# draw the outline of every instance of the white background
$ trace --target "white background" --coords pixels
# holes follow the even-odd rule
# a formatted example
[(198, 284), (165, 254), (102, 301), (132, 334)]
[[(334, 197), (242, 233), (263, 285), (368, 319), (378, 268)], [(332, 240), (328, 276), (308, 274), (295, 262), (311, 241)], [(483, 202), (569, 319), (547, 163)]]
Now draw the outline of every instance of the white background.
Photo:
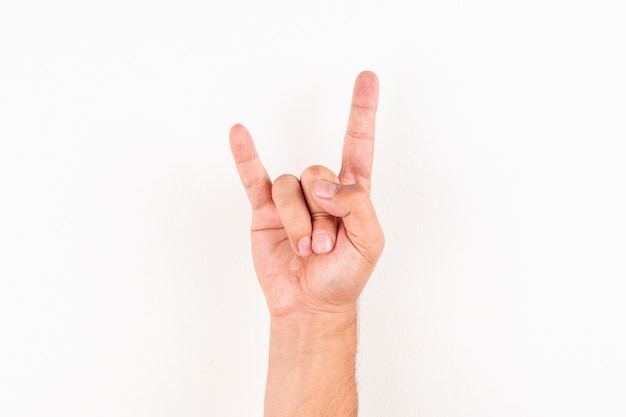
[(251, 265), (248, 235), (250, 212), (229, 152), (227, 132), (238, 121), (249, 127), (272, 178), (319, 162), (337, 170), (354, 77), (364, 68), (377, 72), (381, 85), (373, 197), (386, 233), (387, 247), (362, 297), (358, 372), (362, 417), (626, 416), (626, 200), (626, 8), (623, 1), (316, 1), (22, 1), (0, 0), (0, 416), (261, 416), (269, 332), (266, 308)]

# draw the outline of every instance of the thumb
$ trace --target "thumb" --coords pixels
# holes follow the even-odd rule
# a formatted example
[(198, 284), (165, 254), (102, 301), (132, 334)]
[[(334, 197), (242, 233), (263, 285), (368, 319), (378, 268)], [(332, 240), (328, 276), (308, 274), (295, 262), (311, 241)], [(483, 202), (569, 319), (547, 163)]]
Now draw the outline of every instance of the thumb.
[(329, 214), (342, 219), (347, 235), (355, 247), (364, 255), (369, 255), (377, 259), (382, 251), (384, 244), (384, 236), (367, 189), (358, 184), (340, 184), (319, 179), (312, 184), (313, 195), (318, 205)]

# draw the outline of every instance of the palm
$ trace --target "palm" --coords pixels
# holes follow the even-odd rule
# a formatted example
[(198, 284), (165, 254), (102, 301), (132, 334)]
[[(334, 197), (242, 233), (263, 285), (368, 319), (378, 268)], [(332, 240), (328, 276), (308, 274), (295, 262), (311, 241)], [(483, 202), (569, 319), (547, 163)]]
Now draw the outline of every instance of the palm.
[(361, 265), (366, 264), (348, 238), (345, 228), (340, 223), (335, 248), (330, 254), (314, 254), (308, 257), (299, 257), (292, 249), (275, 207), (269, 206), (266, 211), (253, 219), (252, 238), (253, 259), (258, 278), (265, 295), (272, 314), (279, 315), (293, 311), (320, 311), (337, 308), (343, 305), (348, 304), (356, 298), (367, 280), (351, 279), (355, 277), (368, 276), (371, 271), (365, 271)]
[[(248, 131), (241, 125), (234, 126), (230, 134), (231, 147), (240, 176), (253, 209), (251, 233), (254, 266), (272, 315), (289, 314), (295, 312), (333, 312), (354, 304), (373, 269), (382, 248), (382, 234), (369, 198), (369, 189), (373, 154), (375, 114), (378, 96), (378, 81), (373, 73), (362, 73), (356, 80), (347, 132), (345, 137), (341, 171), (338, 178), (340, 186), (348, 190), (355, 190), (366, 196), (357, 200), (358, 206), (352, 215), (350, 206), (342, 214), (334, 213), (329, 207), (324, 213), (326, 220), (316, 220), (319, 209), (301, 177), (303, 187), (293, 175), (288, 197), (272, 196), (273, 189), (278, 188), (279, 178), (273, 185), (260, 160)], [(297, 210), (300, 218), (308, 227), (308, 237), (317, 225), (333, 217), (332, 232), (334, 240), (332, 250), (299, 253), (293, 225), (285, 220), (290, 220), (290, 210)], [(325, 178), (319, 176), (313, 179), (328, 180), (328, 173)]]

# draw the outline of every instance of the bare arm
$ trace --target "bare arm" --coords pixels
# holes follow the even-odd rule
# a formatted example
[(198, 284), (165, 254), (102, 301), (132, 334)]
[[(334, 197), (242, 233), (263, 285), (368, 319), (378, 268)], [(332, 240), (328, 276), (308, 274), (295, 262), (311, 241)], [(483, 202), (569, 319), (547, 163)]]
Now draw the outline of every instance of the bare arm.
[(341, 170), (338, 176), (323, 166), (313, 166), (306, 169), (299, 178), (292, 175), (282, 175), (272, 183), (260, 160), (248, 131), (241, 125), (234, 125), (230, 134), (231, 149), (243, 184), (253, 209), (251, 233), (253, 257), (256, 272), (267, 301), (271, 319), (269, 364), (265, 401), (265, 417), (295, 417), (314, 416), (355, 417), (358, 405), (355, 377), (357, 301), (375, 266), (384, 246), (384, 237), (370, 198), (370, 180), (373, 157), (375, 118), (378, 99), (378, 79), (372, 72), (362, 72), (356, 79), (347, 130), (345, 134)]
[(349, 417), (356, 416), (358, 407), (355, 374), (356, 338), (356, 312), (335, 317), (327, 317), (303, 320), (271, 320), (269, 362), (265, 401), (265, 416), (330, 416)]

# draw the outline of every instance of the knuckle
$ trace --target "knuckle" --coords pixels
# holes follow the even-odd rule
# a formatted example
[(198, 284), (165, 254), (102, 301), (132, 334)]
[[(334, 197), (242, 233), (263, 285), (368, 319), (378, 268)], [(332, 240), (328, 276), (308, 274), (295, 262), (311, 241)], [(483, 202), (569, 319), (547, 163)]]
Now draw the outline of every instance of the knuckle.
[(252, 175), (244, 178), (242, 178), (242, 183), (245, 189), (251, 189), (256, 187), (267, 182), (266, 177), (261, 175)]
[(372, 132), (365, 131), (353, 129), (349, 129), (348, 131), (347, 129), (346, 135), (354, 139), (360, 140), (373, 141), (374, 141), (374, 136)]
[(370, 194), (368, 190), (364, 187), (360, 185), (356, 184), (355, 184), (352, 190), (352, 196), (353, 198), (356, 202), (361, 203), (369, 202), (370, 198)]
[(284, 207), (288, 205), (290, 200), (289, 196), (293, 194), (294, 189), (300, 190), (299, 180), (295, 176), (288, 174), (284, 174), (275, 179), (275, 180), (272, 184), (271, 191), (272, 197), (277, 207)]
[(336, 177), (334, 173), (329, 169), (321, 165), (313, 165), (306, 168), (301, 174), (300, 181), (304, 181), (318, 179), (332, 179)]
[(283, 174), (281, 175), (275, 179), (273, 185), (280, 187), (281, 186), (296, 182), (298, 182), (298, 180), (294, 175), (288, 174)]

